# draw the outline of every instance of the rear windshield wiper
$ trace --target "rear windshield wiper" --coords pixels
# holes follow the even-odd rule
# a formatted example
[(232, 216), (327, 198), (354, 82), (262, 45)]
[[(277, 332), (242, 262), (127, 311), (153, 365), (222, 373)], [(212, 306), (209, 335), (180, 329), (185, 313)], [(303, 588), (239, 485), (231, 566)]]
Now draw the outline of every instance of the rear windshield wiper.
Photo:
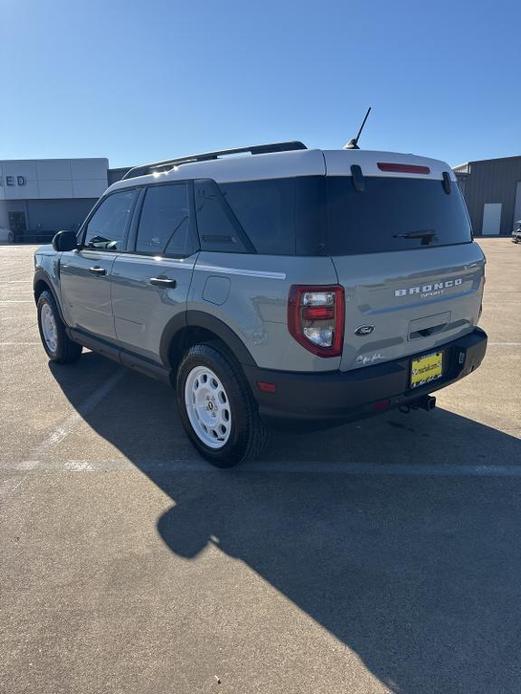
[(414, 231), (406, 233), (401, 234), (397, 234), (393, 236), (394, 238), (413, 239), (421, 239), (421, 245), (429, 245), (436, 236), (435, 230), (425, 230), (423, 231)]

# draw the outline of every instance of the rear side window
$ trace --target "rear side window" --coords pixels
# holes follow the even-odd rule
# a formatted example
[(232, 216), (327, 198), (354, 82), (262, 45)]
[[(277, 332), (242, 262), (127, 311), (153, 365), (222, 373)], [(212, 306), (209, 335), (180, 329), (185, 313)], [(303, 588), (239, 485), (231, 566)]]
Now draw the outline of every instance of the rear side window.
[(277, 255), (319, 255), (324, 252), (325, 194), (325, 176), (308, 176), (292, 178), (263, 180), (220, 184), (220, 188), (257, 253)]
[(254, 252), (233, 212), (227, 204), (219, 187), (212, 179), (194, 180), (194, 189), (197, 224), (202, 250), (211, 251), (239, 253)]
[(87, 224), (84, 240), (84, 246), (92, 249), (113, 251), (124, 250), (127, 230), (137, 195), (137, 189), (131, 189), (118, 192), (108, 195), (100, 204)]
[(164, 255), (179, 257), (185, 257), (193, 252), (193, 247), (190, 230), (190, 208), (188, 187), (185, 183), (151, 186), (146, 190), (145, 197), (141, 211), (136, 244), (136, 253)]
[(295, 179), (282, 179), (262, 180), (245, 182), (223, 183), (219, 186), (226, 200), (235, 214), (242, 227), (258, 253), (265, 254), (277, 254), (288, 255), (295, 254)]
[(326, 245), (329, 255), (343, 255), (382, 252), (465, 243), (472, 241), (469, 218), (461, 195), (457, 185), (452, 185), (449, 194), (445, 192), (441, 180), (391, 177), (364, 177), (365, 185), (362, 193), (354, 189), (351, 177), (327, 177), (327, 230)]

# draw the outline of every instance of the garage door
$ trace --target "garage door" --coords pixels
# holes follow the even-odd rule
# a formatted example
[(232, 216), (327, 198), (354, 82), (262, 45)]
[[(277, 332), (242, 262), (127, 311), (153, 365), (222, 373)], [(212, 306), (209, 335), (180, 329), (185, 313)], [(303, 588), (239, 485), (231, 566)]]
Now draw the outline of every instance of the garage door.
[(502, 203), (485, 203), (483, 210), (483, 214), (482, 235), (500, 235)]
[(516, 189), (516, 193), (514, 213), (514, 217), (513, 221), (514, 223), (521, 220), (521, 181), (518, 181)]

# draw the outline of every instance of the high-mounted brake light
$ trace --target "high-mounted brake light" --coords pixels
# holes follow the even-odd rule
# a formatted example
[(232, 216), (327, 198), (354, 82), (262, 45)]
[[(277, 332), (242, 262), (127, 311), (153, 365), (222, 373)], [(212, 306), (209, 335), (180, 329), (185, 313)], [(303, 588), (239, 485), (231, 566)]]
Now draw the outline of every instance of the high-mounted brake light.
[(427, 166), (420, 165), (406, 164), (383, 162), (378, 162), (377, 165), (380, 170), (388, 172), (410, 173), (419, 174), (429, 174), (431, 169)]
[(291, 335), (305, 348), (312, 353), (322, 357), (336, 357), (342, 354), (345, 309), (344, 290), (340, 285), (322, 286), (291, 285), (288, 303), (288, 328)]

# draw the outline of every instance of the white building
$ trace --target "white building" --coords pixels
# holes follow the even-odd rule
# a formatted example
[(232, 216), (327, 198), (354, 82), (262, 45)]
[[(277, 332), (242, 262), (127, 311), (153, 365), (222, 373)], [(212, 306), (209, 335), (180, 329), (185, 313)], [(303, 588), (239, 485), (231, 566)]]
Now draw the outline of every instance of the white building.
[(35, 237), (35, 240), (49, 238), (57, 231), (63, 229), (77, 229), (97, 199), (108, 186), (108, 159), (102, 158), (76, 159), (14, 160), (0, 161), (0, 241)]

